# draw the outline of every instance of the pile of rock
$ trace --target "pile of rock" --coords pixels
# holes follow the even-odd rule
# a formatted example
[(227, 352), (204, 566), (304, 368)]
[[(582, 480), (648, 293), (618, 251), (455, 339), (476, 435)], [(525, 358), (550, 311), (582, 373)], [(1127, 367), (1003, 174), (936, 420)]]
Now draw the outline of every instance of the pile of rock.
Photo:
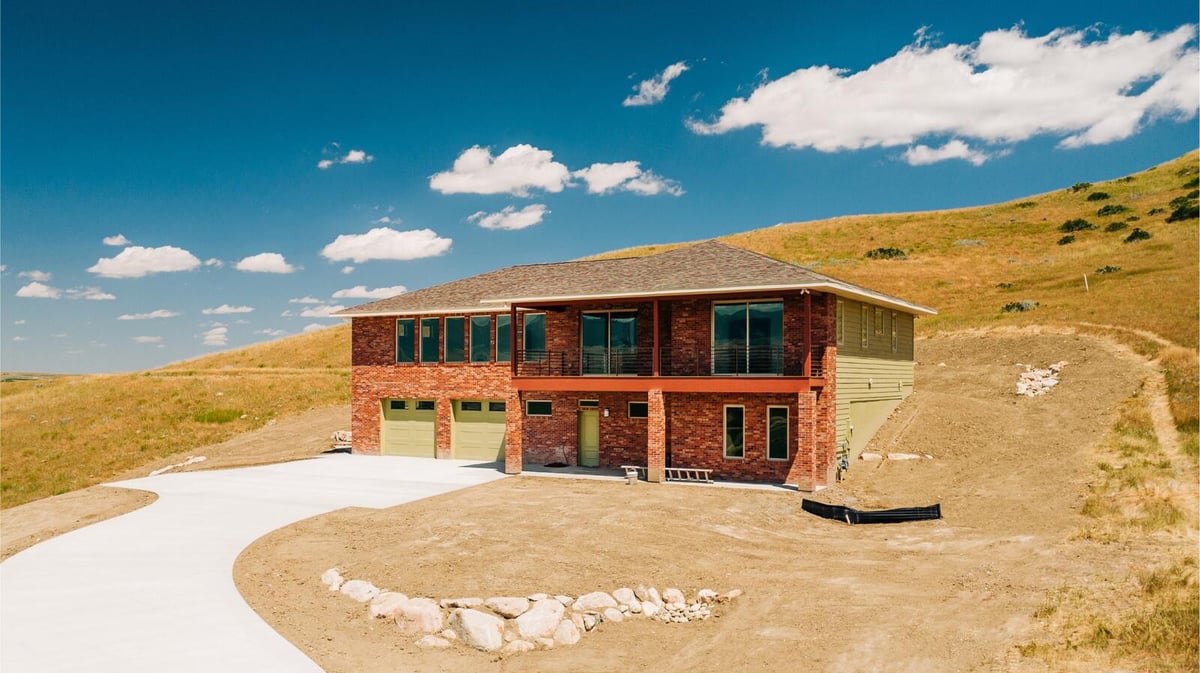
[(1036, 369), (1029, 365), (1024, 365), (1025, 371), (1021, 374), (1016, 386), (1016, 394), (1028, 397), (1034, 397), (1043, 395), (1050, 391), (1059, 381), (1059, 375), (1062, 369), (1067, 364), (1065, 360), (1050, 365), (1044, 369)]
[(586, 634), (606, 623), (638, 618), (650, 618), (666, 623), (684, 623), (711, 618), (716, 607), (743, 594), (736, 589), (723, 594), (707, 589), (698, 590), (690, 602), (680, 589), (666, 588), (660, 593), (656, 588), (640, 585), (635, 588), (621, 587), (610, 593), (598, 591), (576, 597), (539, 593), (521, 597), (506, 596), (486, 598), (470, 597), (434, 599), (422, 597), (410, 597), (398, 592), (382, 590), (365, 580), (345, 580), (334, 567), (323, 574), (320, 579), (330, 588), (367, 605), (371, 618), (393, 620), (401, 634), (420, 637), (415, 642), (420, 647), (447, 648), (458, 642), (481, 651), (509, 654), (576, 644)]

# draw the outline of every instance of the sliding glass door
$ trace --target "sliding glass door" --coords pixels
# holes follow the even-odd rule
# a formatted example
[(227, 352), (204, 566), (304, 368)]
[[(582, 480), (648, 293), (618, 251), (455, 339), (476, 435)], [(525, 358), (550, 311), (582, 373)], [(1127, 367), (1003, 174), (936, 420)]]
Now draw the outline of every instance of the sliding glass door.
[(743, 302), (718, 304), (713, 305), (712, 369), (714, 374), (783, 374), (783, 302)]
[(637, 374), (637, 352), (636, 313), (630, 312), (614, 313), (604, 312), (602, 313), (584, 313), (581, 320), (582, 326), (582, 370), (584, 374)]

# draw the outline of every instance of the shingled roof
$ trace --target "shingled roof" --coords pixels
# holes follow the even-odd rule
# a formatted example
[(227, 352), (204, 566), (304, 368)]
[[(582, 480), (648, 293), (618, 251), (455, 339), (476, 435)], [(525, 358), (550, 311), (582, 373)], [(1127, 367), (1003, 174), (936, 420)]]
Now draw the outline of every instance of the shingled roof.
[(351, 317), (458, 312), (496, 312), (514, 304), (557, 301), (627, 299), (696, 294), (728, 294), (753, 291), (818, 290), (915, 314), (936, 314), (932, 309), (830, 277), (750, 251), (713, 241), (707, 241), (648, 256), (513, 266), (346, 309), (333, 315)]

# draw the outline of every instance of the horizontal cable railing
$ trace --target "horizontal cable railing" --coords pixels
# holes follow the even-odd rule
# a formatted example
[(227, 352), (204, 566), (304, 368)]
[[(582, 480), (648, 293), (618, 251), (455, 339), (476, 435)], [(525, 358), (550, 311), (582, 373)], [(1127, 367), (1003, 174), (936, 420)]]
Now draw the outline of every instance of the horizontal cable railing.
[[(797, 377), (805, 375), (803, 348), (790, 349), (778, 346), (703, 347), (667, 346), (659, 348), (659, 375), (666, 376), (706, 377), (713, 376), (784, 376)], [(517, 375), (524, 377), (591, 376), (652, 376), (654, 371), (653, 348), (624, 347), (620, 348), (590, 348), (570, 357), (563, 351), (539, 350), (520, 350), (517, 354)], [(824, 377), (823, 363), (824, 346), (813, 346), (809, 373), (811, 377)]]

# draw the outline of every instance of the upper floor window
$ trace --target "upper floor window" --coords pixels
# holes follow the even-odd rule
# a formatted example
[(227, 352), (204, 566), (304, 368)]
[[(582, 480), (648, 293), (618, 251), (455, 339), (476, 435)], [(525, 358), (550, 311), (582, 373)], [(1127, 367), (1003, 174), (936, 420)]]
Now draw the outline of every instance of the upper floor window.
[(509, 315), (498, 315), (496, 322), (496, 362), (509, 362), (511, 358), (511, 328)]
[(582, 371), (586, 374), (637, 374), (636, 312), (589, 312), (581, 315), (582, 349)]
[(416, 347), (415, 334), (415, 320), (411, 318), (398, 319), (396, 325), (396, 362), (410, 364), (415, 362)]
[(715, 374), (783, 374), (783, 303), (779, 301), (756, 302), (721, 303), (713, 305), (712, 367)]
[(524, 329), (523, 348), (525, 352), (524, 359), (528, 361), (544, 360), (546, 355), (546, 333), (545, 314), (525, 314), (524, 319)]
[(450, 363), (462, 363), (465, 358), (465, 317), (446, 317), (445, 322), (445, 342), (444, 361)]
[(439, 318), (422, 318), (421, 323), (420, 350), (420, 362), (425, 363), (437, 363), (439, 360)]
[(492, 316), (472, 316), (470, 323), (470, 362), (488, 362), (491, 358), (491, 334)]

